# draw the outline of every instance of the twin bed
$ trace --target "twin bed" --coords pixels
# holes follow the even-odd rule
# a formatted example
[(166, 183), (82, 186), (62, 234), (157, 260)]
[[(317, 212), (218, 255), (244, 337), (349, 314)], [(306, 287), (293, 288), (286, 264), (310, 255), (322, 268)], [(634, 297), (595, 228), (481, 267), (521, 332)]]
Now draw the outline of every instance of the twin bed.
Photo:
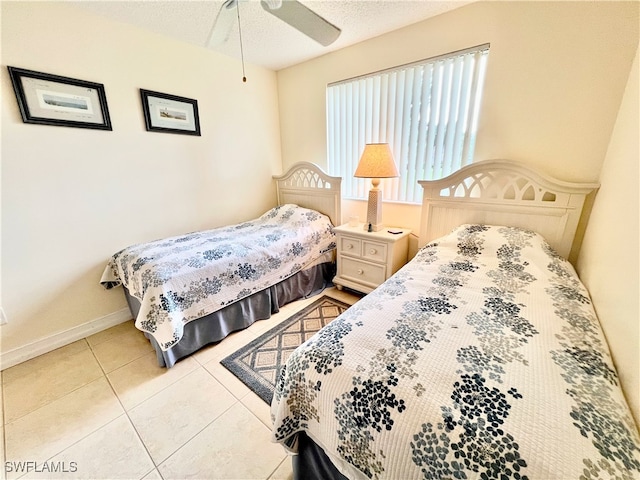
[[(598, 185), (559, 182), (510, 161), (477, 162), (442, 180), (420, 182), (424, 190), (419, 251), (405, 267), (294, 351), (281, 371), (271, 407), (273, 424), (272, 439), (293, 453), (295, 479), (495, 479), (640, 478), (640, 437), (619, 385), (617, 374), (588, 294), (567, 258), (578, 249), (575, 238), (586, 198)], [(279, 206), (254, 221), (214, 230), (211, 238), (201, 233), (160, 242), (172, 252), (190, 244), (187, 267), (208, 258), (221, 258), (228, 271), (195, 276), (191, 270), (163, 290), (160, 273), (143, 273), (155, 265), (171, 279), (185, 267), (168, 254), (133, 246), (115, 255), (102, 276), (105, 287), (123, 283), (138, 325), (155, 345), (160, 364), (168, 366), (205, 345), (270, 314), (285, 303), (323, 288), (332, 276), (331, 226), (340, 224), (340, 179), (329, 177), (306, 162), (276, 178)], [(232, 250), (246, 251), (258, 244), (272, 254), (260, 260), (226, 255)], [(319, 228), (301, 240), (284, 232), (282, 222), (299, 231), (316, 224)], [(272, 264), (287, 265), (267, 282), (260, 273), (270, 272)], [(271, 252), (275, 238), (282, 239), (288, 256)], [(247, 244), (232, 242), (251, 230), (259, 233)], [(236, 285), (235, 280), (241, 277), (260, 277), (255, 285)], [(212, 299), (211, 290), (226, 291), (224, 299)], [(178, 287), (195, 282), (200, 287), (182, 290)], [(297, 257), (301, 251), (314, 251), (306, 258)], [(199, 302), (216, 303), (210, 311)], [(194, 289), (206, 293), (195, 301)], [(183, 308), (193, 298), (196, 309)], [(141, 284), (127, 283), (137, 275)], [(167, 334), (157, 333), (161, 324)]]
[(272, 438), (292, 453), (295, 479), (583, 479), (608, 478), (631, 479), (640, 477), (640, 438), (619, 385), (611, 357), (588, 294), (566, 257), (571, 253), (585, 198), (597, 185), (560, 183), (512, 162), (478, 162), (442, 180), (423, 182), (424, 198), (420, 239), (423, 247), (406, 266), (293, 352), (281, 371), (271, 408), (273, 424)]
[(240, 224), (193, 233), (128, 247), (113, 255), (105, 269), (101, 282), (107, 289), (122, 285), (137, 328), (143, 331), (155, 349), (159, 365), (168, 367), (205, 346), (222, 340), (230, 333), (248, 327), (257, 320), (268, 318), (289, 302), (314, 294), (329, 284), (334, 273), (335, 241), (332, 226), (338, 224), (340, 217), (340, 178), (328, 176), (313, 164), (301, 161), (281, 176), (275, 176), (278, 205), (258, 218)]

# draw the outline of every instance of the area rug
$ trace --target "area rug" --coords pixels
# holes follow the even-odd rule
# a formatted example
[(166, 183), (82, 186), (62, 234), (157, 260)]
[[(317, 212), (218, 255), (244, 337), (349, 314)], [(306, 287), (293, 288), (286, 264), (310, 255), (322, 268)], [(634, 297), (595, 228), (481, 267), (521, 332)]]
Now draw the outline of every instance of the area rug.
[(327, 296), (323, 296), (308, 306), (221, 361), (223, 365), (268, 404), (270, 404), (274, 393), (275, 383), (281, 368), (295, 348), (303, 343), (348, 308), (350, 305)]

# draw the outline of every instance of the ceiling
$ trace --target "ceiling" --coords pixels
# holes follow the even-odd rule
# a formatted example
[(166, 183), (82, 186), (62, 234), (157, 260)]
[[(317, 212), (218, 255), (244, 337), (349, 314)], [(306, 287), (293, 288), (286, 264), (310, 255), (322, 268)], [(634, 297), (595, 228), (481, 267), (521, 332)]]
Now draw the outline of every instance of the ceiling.
[[(243, 51), (245, 62), (277, 70), (305, 61), (465, 5), (471, 0), (301, 0), (305, 5), (342, 30), (340, 37), (331, 45), (324, 47), (264, 10), (258, 0), (244, 0), (239, 3)], [(74, 3), (79, 7), (93, 13), (177, 39), (195, 45), (205, 47), (214, 21), (224, 1), (220, 0), (161, 1), (151, 0), (131, 1), (107, 1), (95, 0)], [(238, 25), (235, 21), (227, 41), (220, 46), (211, 48), (225, 55), (241, 59)]]

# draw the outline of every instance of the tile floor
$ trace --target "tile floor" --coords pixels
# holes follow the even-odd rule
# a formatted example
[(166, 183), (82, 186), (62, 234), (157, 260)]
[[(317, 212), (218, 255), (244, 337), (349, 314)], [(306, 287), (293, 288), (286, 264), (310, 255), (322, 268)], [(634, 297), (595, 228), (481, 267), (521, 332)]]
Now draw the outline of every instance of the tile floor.
[[(314, 297), (289, 304), (270, 319), (257, 322), (248, 329), (232, 334), (220, 343), (206, 348), (168, 369), (158, 367), (150, 344), (130, 321), (3, 371), (0, 415), (3, 441), (1, 478), (126, 479), (290, 479), (292, 475), (290, 459), (281, 446), (270, 442), (270, 417), (268, 405), (221, 365), (220, 360), (317, 299)], [(354, 303), (360, 297), (331, 287), (323, 292), (347, 303)]]

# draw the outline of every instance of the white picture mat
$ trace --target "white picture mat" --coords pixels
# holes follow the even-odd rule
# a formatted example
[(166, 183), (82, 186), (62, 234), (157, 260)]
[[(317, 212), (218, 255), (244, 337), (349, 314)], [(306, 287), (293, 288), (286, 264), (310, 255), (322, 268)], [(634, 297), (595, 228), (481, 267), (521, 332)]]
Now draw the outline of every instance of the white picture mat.
[(151, 123), (153, 127), (167, 128), (191, 131), (195, 131), (196, 129), (194, 108), (192, 104), (184, 102), (148, 95), (147, 99)]
[(64, 83), (25, 76), (21, 76), (21, 80), (26, 102), (31, 116), (46, 119), (103, 124), (104, 120), (100, 106), (99, 92), (96, 88), (83, 87)]

